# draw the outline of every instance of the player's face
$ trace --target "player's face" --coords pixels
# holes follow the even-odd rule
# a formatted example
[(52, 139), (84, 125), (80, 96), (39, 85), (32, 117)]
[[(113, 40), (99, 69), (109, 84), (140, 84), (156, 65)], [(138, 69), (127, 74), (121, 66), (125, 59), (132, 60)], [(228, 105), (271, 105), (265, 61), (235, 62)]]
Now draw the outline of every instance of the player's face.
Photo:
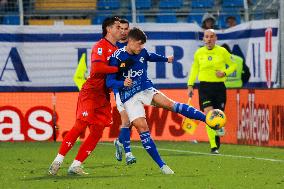
[(126, 41), (128, 36), (129, 30), (129, 25), (126, 23), (121, 23), (120, 26), (121, 36), (121, 40), (125, 41), (125, 39)]
[(116, 21), (113, 25), (109, 27), (109, 31), (112, 37), (117, 40), (117, 41), (121, 39), (120, 23), (119, 21)]
[(213, 49), (215, 45), (217, 38), (216, 34), (215, 33), (215, 32), (208, 30), (207, 29), (204, 33), (204, 37), (203, 40), (205, 44), (205, 46), (209, 49)]
[(130, 51), (135, 54), (139, 54), (144, 47), (144, 45), (141, 41), (141, 40), (138, 41), (133, 39), (129, 39), (127, 47), (128, 45), (130, 50)]

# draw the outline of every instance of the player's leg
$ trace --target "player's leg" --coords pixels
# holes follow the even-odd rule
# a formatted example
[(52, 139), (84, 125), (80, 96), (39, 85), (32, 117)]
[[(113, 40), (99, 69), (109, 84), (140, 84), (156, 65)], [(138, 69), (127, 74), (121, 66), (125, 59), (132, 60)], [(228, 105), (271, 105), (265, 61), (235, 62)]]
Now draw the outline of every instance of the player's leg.
[(155, 144), (151, 137), (149, 130), (149, 128), (146, 121), (145, 114), (144, 104), (150, 104), (153, 94), (152, 94), (147, 97), (144, 96), (143, 92), (139, 92), (141, 93), (138, 93), (130, 99), (125, 103), (124, 104), (130, 120), (131, 122), (135, 127), (139, 133), (142, 144), (144, 148), (160, 168), (163, 173), (166, 174), (174, 174), (174, 173), (165, 163), (161, 158), (158, 152)]
[(116, 148), (116, 152), (115, 155), (117, 160), (120, 161), (122, 160), (122, 146), (124, 149), (126, 158), (126, 162), (128, 165), (136, 162), (136, 158), (133, 155), (131, 151), (130, 142), (130, 131), (131, 133), (130, 126), (131, 126), (127, 113), (124, 108), (123, 103), (121, 102), (119, 94), (117, 92), (116, 97), (116, 102), (117, 108), (120, 114), (121, 120), (121, 124), (119, 136), (114, 142), (115, 148)]
[(81, 167), (81, 165), (83, 162), (90, 154), (93, 151), (102, 135), (103, 131), (106, 126), (110, 126), (112, 123), (111, 105), (110, 102), (105, 99), (101, 98), (100, 104), (101, 102), (103, 106), (97, 106), (96, 108), (96, 101), (94, 100), (90, 101), (88, 104), (93, 106), (93, 108), (92, 109), (88, 109), (88, 113), (87, 115), (85, 114), (84, 118), (88, 123), (90, 131), (89, 135), (86, 139), (81, 145), (76, 157), (71, 165), (68, 170), (69, 175), (70, 174), (74, 174), (81, 175), (86, 174)]
[[(224, 84), (222, 83), (217, 83), (214, 87), (216, 91), (212, 94), (213, 98), (213, 107), (211, 108), (217, 109), (221, 109), (219, 110), (225, 111), (226, 99), (226, 88)], [(216, 130), (215, 138), (216, 148), (219, 149), (221, 145), (221, 136), (224, 136), (225, 132), (224, 127), (220, 128), (222, 129)], [(214, 97), (213, 95), (214, 93)]]
[(73, 146), (77, 139), (81, 134), (83, 132), (84, 132), (88, 124), (85, 122), (77, 119), (74, 126), (73, 127), (66, 135), (63, 140), (59, 149), (59, 151), (56, 157), (50, 166), (49, 170), (49, 174), (54, 175), (56, 175), (60, 167), (63, 162), (65, 156)]
[(151, 137), (147, 123), (145, 117), (141, 117), (139, 118), (138, 118), (133, 121), (133, 125), (136, 127), (138, 131), (140, 136), (141, 142), (144, 148), (156, 163), (160, 168), (161, 169), (162, 173), (167, 174), (174, 174), (174, 173), (166, 164), (161, 158), (156, 146), (154, 142)]
[[(215, 95), (217, 92), (215, 87), (214, 84), (206, 82), (200, 82), (200, 85), (198, 90), (199, 92), (199, 104), (202, 111), (206, 114), (211, 110), (214, 108), (215, 108), (214, 105), (215, 99), (216, 101)], [(211, 153), (214, 154), (219, 154), (218, 148), (219, 144), (218, 141), (218, 137), (215, 130), (214, 130), (207, 125), (206, 126), (206, 130), (208, 137), (208, 138), (210, 145)]]
[(158, 106), (169, 110), (180, 114), (191, 119), (194, 119), (199, 120), (205, 122), (205, 114), (193, 107), (183, 103), (175, 102), (160, 92), (158, 93), (156, 93), (153, 97), (153, 103), (158, 105)]
[[(216, 134), (216, 131), (211, 128), (207, 125), (206, 124), (206, 129), (210, 145), (212, 155), (213, 154), (219, 154), (218, 150), (219, 146), (218, 139), (219, 138)], [(205, 114), (209, 112), (209, 111), (213, 109), (213, 106), (209, 106), (205, 108), (204, 107), (204, 112)]]
[(68, 170), (68, 174), (73, 174), (80, 175), (89, 174), (85, 172), (84, 172), (81, 166), (81, 165), (85, 160), (91, 153), (95, 148), (102, 135), (105, 126), (95, 125), (91, 125), (89, 126), (90, 130), (90, 134), (82, 144), (80, 147), (76, 157), (71, 165)]

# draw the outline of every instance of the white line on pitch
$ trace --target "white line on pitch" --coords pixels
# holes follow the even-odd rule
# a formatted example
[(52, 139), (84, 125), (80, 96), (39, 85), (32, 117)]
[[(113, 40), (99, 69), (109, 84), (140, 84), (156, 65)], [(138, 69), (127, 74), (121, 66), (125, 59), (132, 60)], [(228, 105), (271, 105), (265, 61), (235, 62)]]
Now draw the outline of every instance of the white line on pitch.
[[(235, 158), (251, 159), (267, 161), (276, 162), (283, 162), (284, 164), (284, 160), (268, 158), (264, 158), (248, 156), (235, 155), (225, 154), (219, 154), (217, 155), (209, 153), (199, 152), (190, 151), (184, 150), (179, 150), (163, 148), (158, 148), (159, 151), (166, 151), (171, 152), (186, 153), (193, 154), (204, 155), (215, 156), (219, 156)], [(138, 146), (132, 145), (130, 146), (136, 148), (145, 149), (141, 146)], [(112, 145), (114, 144), (110, 143), (101, 142), (101, 144), (108, 145)]]

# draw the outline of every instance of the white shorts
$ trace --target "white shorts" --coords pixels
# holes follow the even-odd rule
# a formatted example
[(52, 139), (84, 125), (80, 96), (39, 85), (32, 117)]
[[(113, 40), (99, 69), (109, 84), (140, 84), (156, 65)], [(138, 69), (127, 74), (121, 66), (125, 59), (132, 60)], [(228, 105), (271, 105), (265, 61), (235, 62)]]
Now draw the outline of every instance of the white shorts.
[(117, 109), (119, 112), (119, 113), (125, 110), (123, 103), (121, 101), (119, 93), (116, 93), (115, 95), (115, 99), (117, 107)]
[(124, 103), (124, 107), (127, 112), (130, 122), (132, 122), (136, 119), (142, 117), (146, 117), (145, 114), (144, 104), (145, 105), (151, 105), (152, 100), (154, 95), (160, 92), (154, 88), (149, 88), (134, 95), (134, 96)]

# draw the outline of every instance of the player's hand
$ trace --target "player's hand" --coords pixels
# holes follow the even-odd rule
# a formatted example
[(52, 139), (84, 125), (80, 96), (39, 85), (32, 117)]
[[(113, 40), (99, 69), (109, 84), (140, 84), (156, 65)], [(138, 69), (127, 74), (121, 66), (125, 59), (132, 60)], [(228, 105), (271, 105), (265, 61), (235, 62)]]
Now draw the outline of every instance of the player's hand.
[(129, 87), (132, 85), (132, 79), (127, 77), (124, 81), (124, 86)]
[(168, 58), (167, 56), (168, 62), (169, 63), (173, 63), (174, 57), (175, 56), (169, 56)]
[(125, 60), (120, 62), (119, 64), (118, 71), (121, 72), (127, 71), (129, 68), (130, 67), (134, 64), (134, 60), (133, 60), (130, 58), (129, 58)]
[(188, 86), (188, 96), (191, 97), (194, 95), (193, 90), (193, 86)]
[(225, 72), (218, 70), (216, 70), (216, 76), (219, 78), (225, 77), (226, 76)]

